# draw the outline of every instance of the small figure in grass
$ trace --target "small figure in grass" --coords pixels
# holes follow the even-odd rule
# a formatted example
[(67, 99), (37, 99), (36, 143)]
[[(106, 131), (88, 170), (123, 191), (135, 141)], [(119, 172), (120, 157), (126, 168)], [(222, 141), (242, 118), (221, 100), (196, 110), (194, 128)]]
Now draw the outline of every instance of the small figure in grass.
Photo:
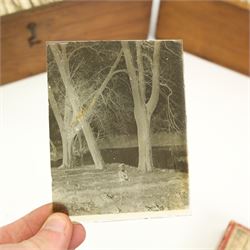
[(120, 182), (129, 181), (129, 177), (128, 176), (126, 168), (125, 170), (125, 165), (126, 164), (123, 163), (119, 164), (119, 170), (118, 174)]

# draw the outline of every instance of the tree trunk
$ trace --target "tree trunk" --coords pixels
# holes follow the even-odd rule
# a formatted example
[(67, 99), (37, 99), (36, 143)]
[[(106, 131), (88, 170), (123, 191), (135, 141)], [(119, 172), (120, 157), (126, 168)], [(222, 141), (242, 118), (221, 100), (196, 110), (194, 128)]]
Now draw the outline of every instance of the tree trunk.
[[(50, 47), (54, 56), (54, 58), (57, 64), (62, 80), (66, 90), (66, 97), (71, 105), (73, 113), (73, 117), (77, 117), (77, 116), (80, 112), (80, 103), (79, 98), (74, 88), (71, 84), (71, 81), (69, 68), (69, 64), (66, 52), (66, 47), (60, 47), (62, 48), (62, 52), (61, 53), (57, 46), (53, 45), (50, 46)], [(97, 169), (103, 169), (105, 165), (103, 160), (95, 138), (92, 130), (86, 116), (84, 116), (84, 119), (79, 119), (88, 147), (94, 162), (96, 170)], [(65, 160), (69, 161), (69, 154), (67, 157), (65, 154), (66, 159)], [(119, 57), (120, 58), (122, 53), (121, 52)], [(64, 60), (61, 60), (61, 56), (62, 58)], [(118, 59), (117, 62), (118, 64)]]
[(84, 166), (84, 162), (83, 151), (82, 153), (83, 150), (82, 137), (80, 133), (78, 133), (77, 136), (78, 143), (79, 147), (78, 145), (79, 149), (80, 159), (80, 165), (83, 166)]
[(121, 42), (123, 50), (129, 77), (132, 93), (134, 104), (134, 114), (137, 126), (138, 146), (139, 159), (138, 160), (138, 169), (144, 172), (149, 172), (153, 170), (153, 164), (152, 151), (150, 131), (151, 118), (159, 100), (159, 91), (160, 87), (159, 83), (160, 69), (159, 70), (160, 64), (159, 65), (160, 58), (160, 42), (158, 41), (154, 42), (154, 48), (152, 64), (152, 88), (150, 97), (147, 103), (145, 93), (146, 93), (145, 84), (143, 63), (142, 54), (142, 50), (140, 42), (136, 42), (136, 51), (138, 70), (138, 76), (137, 76), (135, 67), (133, 63), (133, 58), (127, 41), (123, 41)]
[(147, 112), (145, 108), (143, 108), (135, 111), (134, 113), (137, 126), (138, 146), (138, 152), (139, 156), (138, 161), (138, 169), (141, 171), (145, 172), (149, 172), (153, 170), (153, 163), (152, 152), (151, 139), (150, 126), (150, 122), (151, 118), (147, 115)]
[(62, 143), (63, 156), (62, 167), (64, 168), (68, 168), (70, 167), (68, 153), (68, 141), (66, 136), (62, 134), (61, 133)]
[(63, 156), (62, 167), (65, 168), (71, 168), (72, 166), (71, 162), (72, 156), (72, 147), (73, 139), (71, 135), (66, 135), (68, 134), (65, 133), (61, 134), (61, 135), (63, 151)]
[(81, 126), (87, 143), (88, 147), (94, 162), (96, 170), (97, 169), (103, 169), (105, 165), (105, 164), (102, 157), (92, 130), (92, 129), (87, 121), (83, 120), (81, 122)]

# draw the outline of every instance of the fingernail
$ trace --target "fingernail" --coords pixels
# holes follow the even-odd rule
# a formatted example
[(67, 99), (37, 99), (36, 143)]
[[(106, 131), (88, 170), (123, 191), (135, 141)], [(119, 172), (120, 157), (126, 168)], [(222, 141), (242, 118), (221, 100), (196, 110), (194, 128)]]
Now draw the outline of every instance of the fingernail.
[(81, 225), (82, 224), (76, 221), (72, 221), (73, 224), (77, 225)]
[(65, 230), (67, 222), (66, 223), (65, 219), (60, 216), (56, 215), (51, 215), (45, 223), (44, 228), (44, 229), (56, 232), (63, 233)]

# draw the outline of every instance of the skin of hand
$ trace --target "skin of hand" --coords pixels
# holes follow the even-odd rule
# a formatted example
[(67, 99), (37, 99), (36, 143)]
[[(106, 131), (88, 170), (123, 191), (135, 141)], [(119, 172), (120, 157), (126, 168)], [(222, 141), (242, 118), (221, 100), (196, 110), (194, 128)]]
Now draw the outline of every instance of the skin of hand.
[(35, 210), (18, 220), (6, 226), (0, 227), (0, 250), (69, 250), (74, 249), (80, 245), (84, 241), (86, 234), (84, 227), (80, 224), (72, 223), (67, 215), (63, 213), (53, 213), (53, 204), (47, 204)]

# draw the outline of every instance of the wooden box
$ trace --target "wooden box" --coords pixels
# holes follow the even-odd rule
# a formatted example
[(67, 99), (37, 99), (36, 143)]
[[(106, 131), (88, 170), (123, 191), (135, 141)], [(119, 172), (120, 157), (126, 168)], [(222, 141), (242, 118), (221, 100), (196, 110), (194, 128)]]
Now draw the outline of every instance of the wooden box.
[(128, 39), (146, 39), (148, 31), (151, 8), (151, 1), (67, 1), (47, 5), (32, 9), (19, 12), (1, 17), (1, 84), (10, 82), (42, 72), (46, 70), (46, 52), (45, 42), (51, 40), (73, 40)]
[(157, 38), (162, 39), (171, 39), (169, 38), (183, 39), (184, 45), (184, 50), (192, 53), (209, 60), (248, 75), (250, 74), (249, 61), (249, 17), (250, 11), (248, 2), (232, 1), (205, 1), (162, 1), (161, 3), (158, 23)]

